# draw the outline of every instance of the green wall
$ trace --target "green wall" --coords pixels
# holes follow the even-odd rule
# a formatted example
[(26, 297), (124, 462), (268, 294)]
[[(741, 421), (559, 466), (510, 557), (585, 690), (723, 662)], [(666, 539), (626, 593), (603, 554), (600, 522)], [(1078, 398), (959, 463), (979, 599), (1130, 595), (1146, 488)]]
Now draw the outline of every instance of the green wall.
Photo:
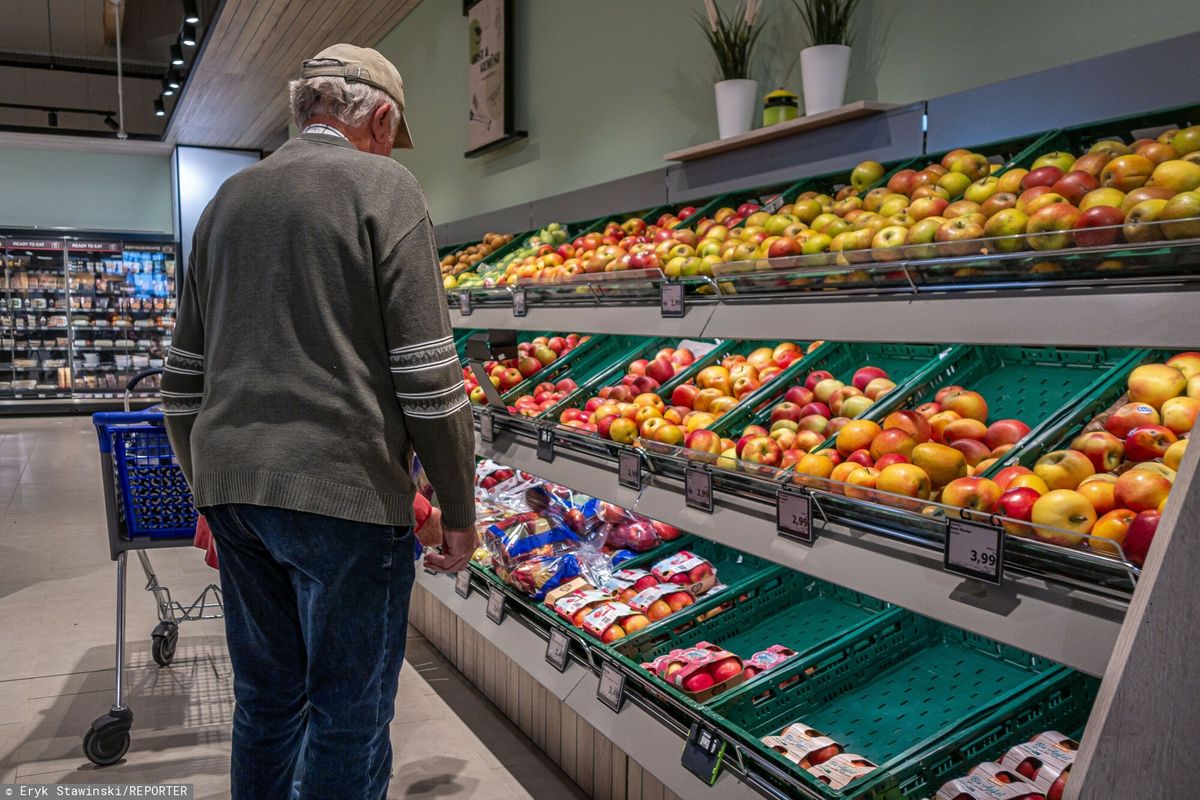
[(65, 227), (98, 230), (169, 232), (173, 231), (170, 188), (170, 162), (167, 156), (123, 155), (12, 148), (0, 148), (0, 226), (35, 227)]
[[(692, 16), (703, 7), (700, 0), (517, 0), (516, 126), (530, 130), (530, 139), (476, 159), (466, 159), (466, 33), (460, 2), (425, 0), (377, 46), (402, 72), (416, 149), (396, 156), (414, 172), (425, 187), (434, 221), (440, 223), (664, 166), (663, 153), (716, 138), (712, 58)], [(959, 0), (863, 0), (858, 17), (862, 23), (846, 98), (908, 102), (946, 94), (1200, 29), (1200, 4), (1192, 0), (1158, 0), (1151, 9), (1123, 0), (1063, 0), (1059, 2)], [(764, 38), (758, 75), (764, 92), (781, 84), (800, 92), (798, 50), (803, 42), (791, 0), (763, 0), (773, 25)], [(1048, 86), (1046, 92), (1103, 91), (1103, 87)]]

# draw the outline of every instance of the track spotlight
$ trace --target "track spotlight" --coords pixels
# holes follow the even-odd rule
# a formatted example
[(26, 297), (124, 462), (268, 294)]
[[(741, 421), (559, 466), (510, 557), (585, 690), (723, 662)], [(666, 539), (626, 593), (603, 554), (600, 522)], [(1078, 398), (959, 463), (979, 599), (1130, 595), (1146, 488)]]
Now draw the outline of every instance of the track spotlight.
[(154, 115), (160, 117), (165, 116), (164, 100), (161, 97), (154, 100)]
[(180, 66), (185, 63), (180, 45), (177, 43), (170, 46), (171, 65)]
[(172, 68), (168, 71), (166, 79), (168, 86), (173, 89), (178, 90), (182, 84), (182, 77), (178, 70)]
[(198, 12), (196, 0), (183, 0), (184, 14), (184, 22), (193, 24), (198, 23), (200, 18)]
[(183, 31), (181, 39), (183, 45), (190, 47), (194, 47), (196, 44), (197, 33), (195, 24), (188, 22), (183, 25)]

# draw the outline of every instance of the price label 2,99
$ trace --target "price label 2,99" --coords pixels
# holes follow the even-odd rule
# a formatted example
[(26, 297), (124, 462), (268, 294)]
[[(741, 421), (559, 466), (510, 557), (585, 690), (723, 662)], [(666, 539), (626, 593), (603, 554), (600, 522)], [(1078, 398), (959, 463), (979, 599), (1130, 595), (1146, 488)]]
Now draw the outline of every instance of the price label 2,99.
[(959, 519), (950, 519), (947, 526), (944, 559), (944, 569), (952, 573), (998, 585), (1002, 584), (1004, 556), (1004, 531), (996, 526)]
[(525, 317), (527, 314), (526, 293), (526, 289), (515, 289), (512, 294), (512, 312), (514, 317)]
[(780, 535), (808, 545), (813, 544), (814, 536), (812, 521), (812, 499), (808, 494), (783, 487), (777, 494), (777, 530)]
[(636, 491), (640, 491), (642, 487), (641, 460), (637, 452), (630, 450), (623, 450), (619, 453), (618, 474), (618, 484)]
[(712, 486), (712, 474), (701, 467), (688, 465), (685, 470), (685, 502), (688, 507), (712, 514), (714, 505)]
[(679, 318), (684, 317), (684, 285), (677, 283), (664, 283), (661, 285), (660, 308), (662, 317)]
[(624, 700), (625, 676), (613, 664), (606, 662), (602, 667), (597, 693), (598, 699), (616, 713), (620, 713)]

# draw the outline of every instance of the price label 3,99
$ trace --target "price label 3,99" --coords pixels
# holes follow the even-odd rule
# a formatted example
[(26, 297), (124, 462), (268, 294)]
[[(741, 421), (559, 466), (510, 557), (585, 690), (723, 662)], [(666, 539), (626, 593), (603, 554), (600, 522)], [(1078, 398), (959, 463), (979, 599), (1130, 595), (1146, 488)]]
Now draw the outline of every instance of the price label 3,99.
[(959, 519), (950, 519), (947, 526), (944, 559), (944, 570), (960, 575), (998, 585), (1002, 584), (1004, 556), (1004, 531), (997, 526)]

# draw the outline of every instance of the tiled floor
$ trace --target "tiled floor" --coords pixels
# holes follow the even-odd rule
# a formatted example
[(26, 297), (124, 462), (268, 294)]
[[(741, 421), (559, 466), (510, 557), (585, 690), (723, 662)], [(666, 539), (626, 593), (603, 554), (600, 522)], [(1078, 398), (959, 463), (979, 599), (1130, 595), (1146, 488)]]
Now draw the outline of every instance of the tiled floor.
[[(92, 720), (112, 706), (113, 690), (115, 568), (108, 556), (96, 442), (90, 420), (81, 417), (0, 419), (0, 783), (126, 783), (193, 782), (200, 798), (227, 798), (232, 696), (230, 668), (220, 620), (183, 624), (176, 656), (171, 668), (159, 669), (151, 658), (149, 635), (157, 620), (136, 559), (131, 559), (128, 586), (126, 701), (135, 713), (132, 748), (123, 763), (104, 769), (95, 768), (81, 755), (81, 737)], [(408, 644), (408, 663), (402, 673), (392, 737), (396, 755), (390, 798), (570, 798), (584, 795), (427, 643), (414, 632)], [(152, 559), (161, 581), (186, 603), (217, 577), (192, 547), (152, 551)]]

